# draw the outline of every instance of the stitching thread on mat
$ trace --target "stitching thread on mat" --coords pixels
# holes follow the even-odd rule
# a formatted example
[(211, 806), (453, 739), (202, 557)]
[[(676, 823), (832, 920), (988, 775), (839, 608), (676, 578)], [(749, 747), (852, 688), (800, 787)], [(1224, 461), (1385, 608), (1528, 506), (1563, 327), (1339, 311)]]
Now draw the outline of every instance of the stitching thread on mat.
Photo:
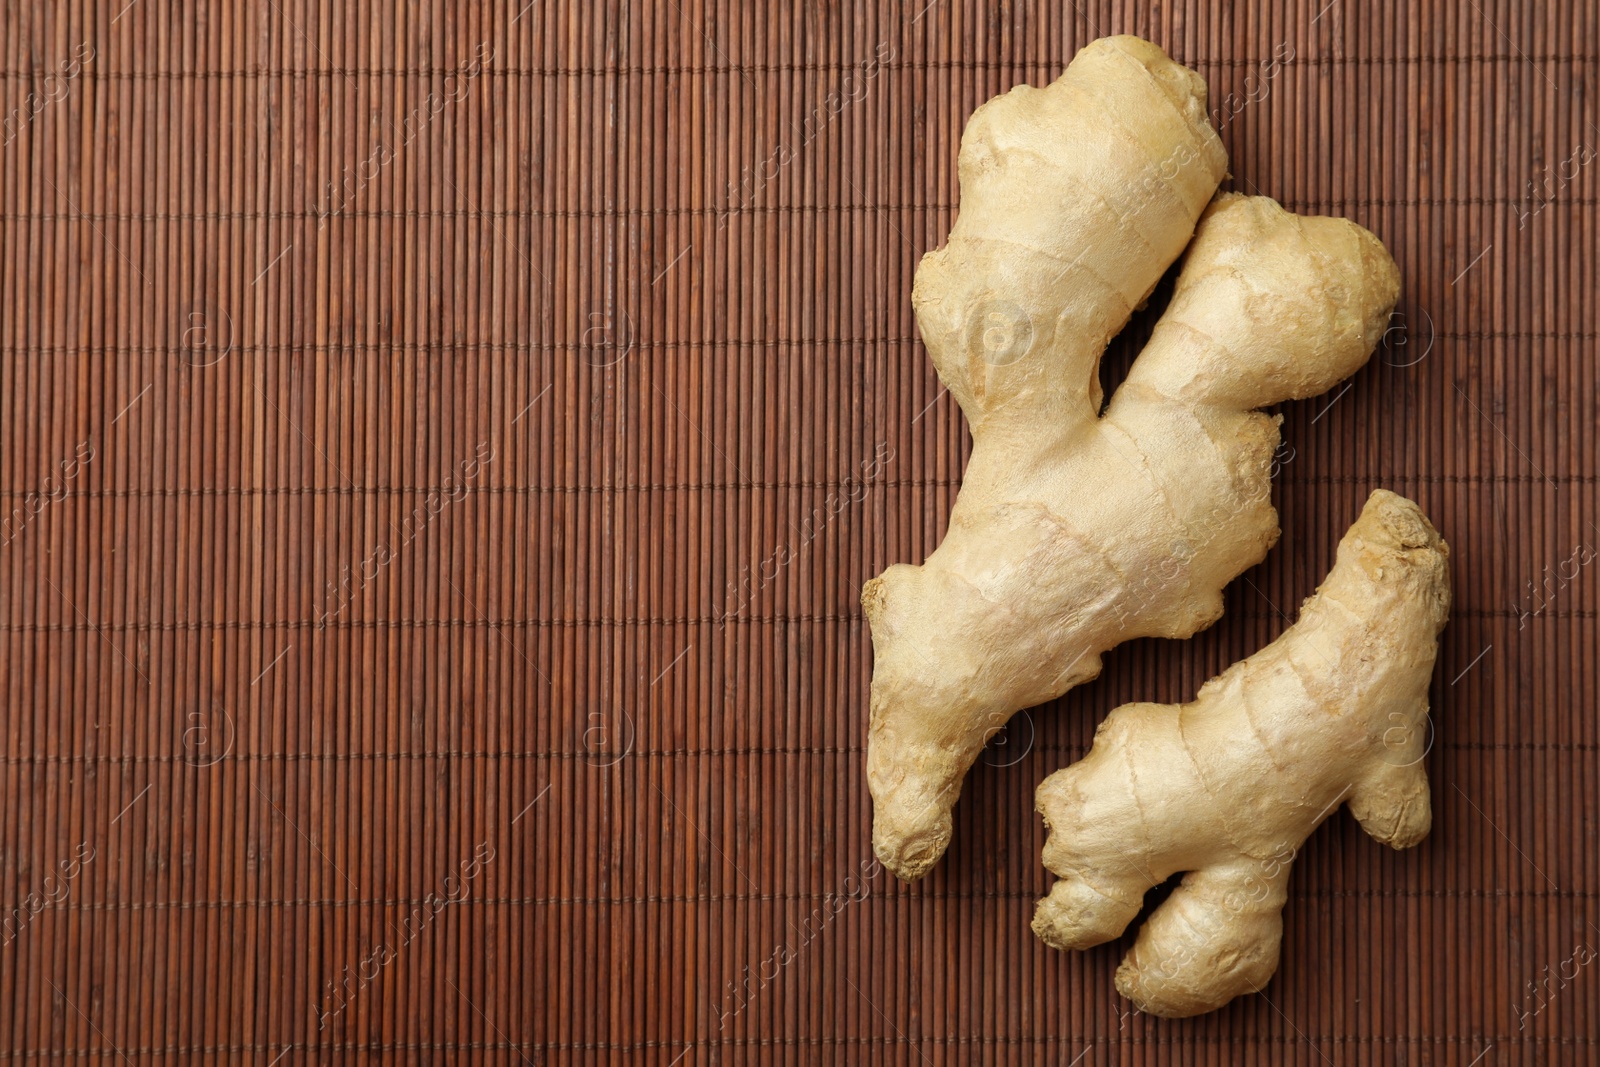
[[(693, 1041), (587, 1042), (388, 1042), (321, 1041), (304, 1044), (129, 1046), (115, 1050), (123, 1056), (183, 1055), (246, 1052), (269, 1054), (296, 1047), (309, 1051), (376, 1052), (409, 1051), (490, 1051), (530, 1049), (537, 1051), (635, 1051), (657, 1049), (697, 1048), (703, 1046), (751, 1048), (777, 1047), (943, 1045), (987, 1047), (1044, 1045), (1057, 1046), (1079, 1039), (1069, 1035), (1051, 1034), (1027, 1037), (1003, 1037), (962, 1035), (810, 1037), (743, 1037), (698, 1035)], [(1476, 1052), (1486, 1039), (1496, 1044), (1574, 1047), (1600, 1046), (1600, 1037), (1575, 1037), (1523, 1033), (1514, 1037), (1496, 1033), (1491, 1039), (1482, 1034), (1394, 1035), (1321, 1035), (1309, 1038), (1298, 1030), (1293, 1034), (1212, 1035), (1190, 1034), (1180, 1043), (1170, 1040), (1151, 1043), (1163, 1047), (1198, 1045), (1241, 1047), (1248, 1045), (1298, 1046), (1307, 1041), (1349, 1046), (1464, 1045)], [(110, 1048), (54, 1049), (46, 1050), (0, 1050), (0, 1060), (17, 1059), (30, 1062), (40, 1059), (104, 1056)], [(1093, 1047), (1122, 1042), (1114, 1035), (1104, 1035), (1089, 1043)]]
[[(402, 486), (210, 487), (129, 488), (70, 490), (49, 498), (57, 503), (76, 498), (97, 499), (164, 499), (171, 498), (305, 496), (343, 496), (354, 497), (455, 492), (493, 496), (506, 495), (525, 496), (611, 494), (619, 493), (777, 491), (837, 489), (852, 484), (848, 481), (753, 481), (670, 484), (666, 483), (632, 483), (580, 486)], [(1425, 484), (1470, 486), (1544, 484), (1592, 485), (1600, 482), (1600, 474), (1541, 477), (1533, 474), (1469, 475), (1435, 475), (1409, 472), (1401, 474), (1323, 475), (1292, 477), (1286, 475), (1280, 484), (1311, 485)], [(877, 487), (900, 490), (960, 488), (960, 479), (919, 479), (905, 477), (874, 483)], [(0, 489), (0, 498), (44, 496), (40, 490)]]
[[(752, 625), (772, 625), (784, 623), (860, 623), (864, 617), (859, 613), (800, 613), (753, 616), (733, 614), (709, 616), (637, 619), (600, 618), (582, 619), (516, 619), (512, 618), (406, 619), (349, 620), (323, 623), (313, 620), (206, 621), (97, 623), (91, 620), (81, 624), (0, 623), (0, 633), (57, 633), (79, 635), (118, 632), (155, 633), (198, 632), (208, 630), (254, 631), (432, 629), (533, 629), (715, 626), (727, 620)], [(1452, 618), (1499, 619), (1521, 618), (1524, 613), (1512, 610), (1462, 609), (1452, 611)], [(1593, 619), (1600, 615), (1594, 608), (1539, 612), (1540, 619)], [(1233, 611), (1230, 616), (1237, 620), (1283, 622), (1283, 615), (1268, 611)]]
[[(197, 487), (187, 488), (109, 489), (70, 490), (49, 498), (56, 503), (72, 498), (133, 499), (217, 497), (299, 496), (396, 496), (408, 494), (454, 493), (496, 495), (604, 494), (622, 492), (706, 492), (746, 490), (773, 491), (837, 489), (855, 484), (847, 479), (836, 481), (789, 481), (670, 484), (664, 483), (581, 486), (355, 486), (227, 488)], [(962, 483), (957, 479), (916, 480), (909, 477), (873, 483), (880, 488), (956, 488)], [(38, 490), (0, 489), (0, 497), (47, 496)]]
[[(922, 211), (954, 212), (959, 205), (945, 202), (816, 204), (756, 203), (751, 198), (735, 206), (715, 207), (664, 206), (647, 208), (542, 210), (533, 208), (500, 210), (467, 208), (430, 210), (384, 210), (345, 208), (325, 212), (312, 208), (297, 211), (176, 213), (123, 213), (47, 212), (10, 214), (7, 218), (18, 221), (57, 222), (125, 222), (322, 221), (326, 219), (456, 219), (487, 220), (680, 218), (796, 214), (817, 215), (868, 211), (882, 214)], [(1289, 210), (1390, 207), (1483, 207), (1516, 206), (1530, 202), (1525, 191), (1514, 195), (1478, 197), (1362, 198), (1298, 199), (1285, 196), (1279, 202)], [(1562, 197), (1559, 201), (1562, 205), (1592, 207), (1600, 203), (1600, 197)]]
[[(434, 341), (324, 343), (320, 344), (288, 342), (272, 345), (237, 345), (228, 350), (228, 355), (300, 354), (357, 355), (390, 355), (401, 352), (432, 356), (467, 353), (512, 354), (606, 350), (609, 346), (577, 341), (530, 342), (461, 342), (442, 339)], [(704, 339), (629, 341), (625, 347), (628, 352), (640, 350), (683, 350), (804, 347), (850, 347), (870, 345), (908, 344), (921, 339), (911, 336), (890, 338)], [(0, 355), (32, 355), (46, 357), (82, 355), (110, 355), (183, 356), (197, 351), (193, 348), (175, 344), (163, 346), (116, 346), (62, 345), (43, 347), (0, 347)], [(854, 357), (859, 353), (837, 353)]]
[[(81, 912), (229, 910), (244, 908), (341, 908), (402, 907), (428, 904), (427, 898), (360, 899), (298, 898), (284, 899), (165, 901), (70, 902), (49, 906), (48, 911)], [(720, 903), (768, 903), (807, 904), (826, 899), (827, 893), (763, 894), (712, 893), (668, 896), (653, 895), (604, 898), (562, 897), (467, 897), (452, 903), (452, 907), (487, 906), (581, 906), (670, 905)], [(1499, 900), (1533, 898), (1549, 900), (1577, 900), (1600, 899), (1600, 891), (1475, 889), (1403, 890), (1342, 889), (1325, 887), (1289, 894), (1289, 900), (1390, 899)], [(925, 900), (986, 900), (1037, 901), (1041, 893), (1035, 889), (1007, 891), (925, 892)]]
[[(854, 72), (866, 55), (833, 63), (747, 63), (712, 66), (676, 65), (621, 65), (566, 67), (520, 67), (491, 64), (476, 77), (591, 77), (624, 76), (829, 73), (846, 74)], [(408, 78), (445, 78), (464, 74), (466, 67), (328, 67), (312, 68), (262, 67), (232, 70), (140, 71), (97, 69), (80, 75), (85, 80), (129, 81), (242, 80), (277, 77)], [(1471, 65), (1489, 63), (1584, 63), (1588, 57), (1563, 54), (1520, 54), (1368, 56), (1297, 56), (1292, 63), (1297, 67), (1395, 67), (1426, 63)], [(1018, 61), (895, 60), (893, 70), (942, 72), (977, 71), (1018, 72), (1027, 71), (1058, 72), (1066, 67), (1070, 57), (1047, 56)], [(1254, 58), (1186, 57), (1178, 54), (1173, 58), (1198, 70), (1251, 69), (1272, 58), (1268, 53)], [(12, 69), (0, 70), (0, 78), (27, 80), (49, 75), (48, 69)]]
[[(317, 354), (322, 355), (393, 355), (399, 353), (434, 356), (444, 353), (523, 354), (606, 350), (608, 346), (576, 341), (525, 342), (503, 341), (460, 342), (443, 340), (431, 341), (353, 342), (256, 344), (231, 346), (227, 355)], [(709, 338), (673, 340), (632, 340), (625, 345), (627, 351), (684, 351), (805, 348), (828, 349), (827, 355), (857, 356), (846, 349), (876, 345), (903, 345), (922, 342), (919, 336), (896, 337), (754, 338)], [(196, 349), (180, 344), (139, 346), (97, 345), (0, 346), (0, 355), (23, 355), (50, 358), (70, 356), (158, 356), (181, 357), (193, 353)], [(1433, 336), (1440, 341), (1591, 341), (1600, 339), (1600, 331), (1438, 331)], [(1312, 404), (1319, 398), (1310, 398), (1293, 403)]]
[[(597, 752), (532, 750), (501, 752), (388, 752), (325, 753), (237, 753), (195, 766), (202, 771), (226, 762), (265, 763), (279, 762), (338, 763), (387, 762), (443, 760), (592, 760)], [(766, 747), (751, 748), (630, 750), (626, 757), (645, 760), (668, 759), (742, 758), (784, 756), (864, 756), (866, 746)], [(179, 754), (135, 755), (54, 754), (4, 757), (0, 762), (4, 766), (120, 766), (192, 764), (193, 757)], [(1547, 752), (1578, 754), (1600, 751), (1600, 744), (1541, 742), (1496, 743), (1444, 740), (1435, 747), (1456, 751), (1501, 752)], [(1032, 749), (1041, 752), (1080, 752), (1082, 744), (1040, 744)]]

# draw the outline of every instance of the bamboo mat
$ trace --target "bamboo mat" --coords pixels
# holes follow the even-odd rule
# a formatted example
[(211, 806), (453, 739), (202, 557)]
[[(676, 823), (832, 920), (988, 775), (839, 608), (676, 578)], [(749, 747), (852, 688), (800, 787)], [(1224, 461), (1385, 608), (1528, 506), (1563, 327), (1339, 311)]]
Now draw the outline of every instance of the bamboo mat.
[[(0, 906), (0, 1059), (78, 1063), (1137, 1064), (1595, 1063), (1600, 1010), (1597, 737), (1596, 274), (1599, 26), (1596, 4), (1307, 2), (1270, 4), (908, 0), (904, 4), (612, 2), (167, 4), (153, 0), (13, 0), (0, 6), (0, 536)], [(1284, 406), (1279, 547), (1229, 589), (1223, 621), (1189, 642), (1138, 642), (1111, 653), (1102, 679), (1014, 722), (967, 779), (950, 852), (926, 880), (908, 887), (871, 868), (863, 751), (870, 647), (857, 590), (890, 561), (919, 561), (939, 540), (970, 443), (919, 342), (908, 296), (918, 256), (942, 243), (956, 212), (956, 142), (973, 107), (1015, 83), (1045, 84), (1088, 39), (1122, 31), (1148, 36), (1206, 77), (1237, 188), (1361, 222), (1384, 238), (1405, 278), (1396, 325), (1369, 366), (1325, 397)], [(1434, 832), (1418, 849), (1393, 854), (1339, 813), (1309, 840), (1292, 878), (1281, 970), (1264, 992), (1192, 1021), (1137, 1015), (1111, 985), (1127, 940), (1078, 955), (1046, 950), (1028, 926), (1047, 884), (1032, 789), (1083, 752), (1100, 717), (1125, 700), (1176, 701), (1277, 635), (1331, 564), (1334, 544), (1376, 486), (1417, 498), (1453, 546), (1455, 605), (1432, 688)], [(1112, 348), (1104, 374), (1118, 381), (1151, 326), (1147, 313)]]

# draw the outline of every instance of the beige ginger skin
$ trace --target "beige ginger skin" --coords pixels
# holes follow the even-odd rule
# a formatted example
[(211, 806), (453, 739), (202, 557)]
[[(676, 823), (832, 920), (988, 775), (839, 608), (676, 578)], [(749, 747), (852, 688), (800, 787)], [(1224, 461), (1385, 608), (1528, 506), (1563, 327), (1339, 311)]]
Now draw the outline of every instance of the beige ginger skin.
[(1187, 872), (1181, 884), (1146, 921), (1117, 974), (1117, 988), (1146, 1012), (1174, 1017), (1206, 1012), (1264, 986), (1277, 967), (1289, 868), (1302, 843), (1324, 818), (1344, 803), (1369, 835), (1398, 849), (1415, 845), (1430, 828), (1429, 788), (1422, 761), (1429, 741), (1428, 688), (1449, 604), (1448, 547), (1413, 502), (1380, 489), (1338, 546), (1336, 564), (1291, 628), (1264, 649), (1204, 684), (1195, 700), (1183, 705), (1125, 704), (1100, 725), (1088, 755), (1042, 782), (1035, 799), (1050, 831), (1042, 860), (1059, 879), (1037, 908), (1032, 928), (1045, 942), (1062, 949), (1083, 949), (1118, 937), (1141, 908), (1146, 891), (1178, 872)]
[[(876, 853), (902, 880), (921, 877), (945, 850), (963, 777), (987, 741), (1015, 712), (1050, 700), (1099, 674), (1101, 652), (1137, 636), (1187, 637), (1218, 619), (1227, 582), (1262, 559), (1279, 534), (1269, 488), (1279, 422), (1256, 408), (1323, 392), (1361, 367), (1386, 327), (1399, 289), (1396, 267), (1376, 237), (1347, 220), (1290, 215), (1267, 197), (1214, 196), (1228, 161), (1207, 119), (1204, 82), (1147, 41), (1117, 36), (1089, 44), (1049, 88), (1019, 87), (977, 109), (967, 124), (960, 153), (961, 212), (945, 247), (923, 257), (912, 296), (929, 356), (969, 422), (974, 447), (944, 540), (920, 567), (897, 563), (866, 584), (861, 597), (875, 647), (867, 757)], [(1103, 349), (1187, 248), (1173, 297), (1150, 342), (1103, 414), (1097, 367)]]

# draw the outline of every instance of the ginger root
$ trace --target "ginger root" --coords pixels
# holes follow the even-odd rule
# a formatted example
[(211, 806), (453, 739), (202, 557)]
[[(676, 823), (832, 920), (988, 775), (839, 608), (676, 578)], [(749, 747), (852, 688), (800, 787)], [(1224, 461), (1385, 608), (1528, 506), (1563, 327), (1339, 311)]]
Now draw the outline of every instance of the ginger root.
[[(1204, 81), (1143, 39), (1119, 36), (1094, 42), (1046, 89), (1021, 86), (977, 109), (966, 126), (960, 154), (961, 213), (944, 248), (923, 257), (912, 294), (929, 356), (972, 427), (973, 452), (943, 542), (922, 566), (894, 565), (866, 584), (861, 597), (875, 647), (868, 757), (876, 855), (902, 879), (920, 878), (946, 849), (963, 776), (990, 737), (1016, 711), (1051, 700), (1099, 673), (1101, 652), (1133, 637), (1188, 637), (1220, 617), (1224, 584), (1263, 558), (1279, 533), (1269, 485), (1280, 420), (1253, 409), (1322, 392), (1360, 368), (1385, 329), (1398, 292), (1398, 272), (1379, 240), (1350, 221), (1292, 216), (1268, 198), (1213, 194), (1226, 171), (1226, 155), (1207, 119)], [(1104, 415), (1097, 368), (1100, 354), (1188, 246), (1169, 308)]]
[(1032, 927), (1041, 939), (1058, 948), (1081, 949), (1116, 938), (1140, 910), (1146, 891), (1178, 872), (1189, 873), (1148, 919), (1117, 973), (1117, 988), (1146, 1012), (1176, 1018), (1216, 1009), (1235, 996), (1260, 990), (1277, 969), (1289, 867), (1303, 842), (1330, 811), (1345, 803), (1369, 835), (1398, 849), (1416, 844), (1430, 829), (1429, 787), (1422, 762), (1429, 741), (1427, 690), (1449, 605), (1448, 548), (1414, 502), (1380, 489), (1339, 544), (1336, 564), (1291, 628), (1264, 649), (1204, 684), (1194, 702), (1178, 706), (1128, 703), (1104, 720), (1086, 757), (1042, 782), (1035, 797), (1049, 829), (1043, 862), (1059, 879), (1038, 906)]

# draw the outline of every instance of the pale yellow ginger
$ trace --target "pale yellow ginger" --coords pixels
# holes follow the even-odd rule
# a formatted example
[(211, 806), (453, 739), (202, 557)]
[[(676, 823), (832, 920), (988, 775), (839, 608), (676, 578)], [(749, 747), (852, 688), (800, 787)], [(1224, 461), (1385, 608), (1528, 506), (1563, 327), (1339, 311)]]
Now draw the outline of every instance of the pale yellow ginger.
[(1450, 601), (1447, 546), (1413, 502), (1378, 490), (1339, 545), (1335, 566), (1293, 625), (1275, 642), (1205, 684), (1194, 701), (1183, 705), (1125, 704), (1100, 725), (1088, 755), (1040, 784), (1036, 801), (1050, 831), (1042, 860), (1059, 879), (1038, 906), (1032, 927), (1044, 941), (1059, 948), (1082, 949), (1118, 937), (1141, 908), (1146, 890), (1183, 871), (1182, 884), (1149, 916), (1117, 974), (1117, 988), (1148, 1013), (1183, 1017), (1214, 1009), (1236, 996), (1261, 990), (1277, 968), (1290, 865), (1304, 841), (1321, 821), (1344, 803), (1371, 837), (1399, 849), (1415, 845), (1430, 827), (1429, 788), (1422, 760), (1429, 742), (1428, 688)]
[[(945, 247), (924, 257), (912, 294), (929, 355), (969, 422), (975, 445), (944, 541), (922, 566), (894, 565), (866, 584), (862, 598), (875, 646), (867, 772), (875, 806), (874, 847), (884, 864), (905, 880), (922, 876), (946, 849), (962, 778), (991, 735), (1016, 711), (1048, 701), (1098, 674), (1102, 651), (1140, 636), (1187, 637), (1220, 617), (1225, 583), (1262, 559), (1279, 533), (1268, 484), (1279, 420), (1253, 409), (1322, 392), (1361, 367), (1384, 330), (1397, 295), (1398, 273), (1378, 239), (1349, 221), (1289, 215), (1270, 199), (1213, 195), (1226, 170), (1226, 155), (1207, 120), (1204, 82), (1144, 40), (1122, 36), (1094, 42), (1045, 90), (1021, 86), (977, 109), (967, 125), (960, 154), (961, 212)], [(1187, 246), (1171, 305), (1104, 415), (1097, 368), (1101, 352)]]

